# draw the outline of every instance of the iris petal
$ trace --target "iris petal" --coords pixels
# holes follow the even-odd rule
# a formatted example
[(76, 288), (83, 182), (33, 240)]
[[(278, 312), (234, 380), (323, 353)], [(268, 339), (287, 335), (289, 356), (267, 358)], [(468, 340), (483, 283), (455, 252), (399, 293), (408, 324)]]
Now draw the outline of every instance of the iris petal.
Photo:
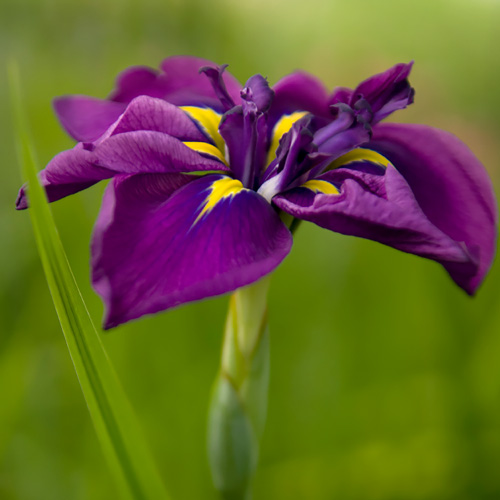
[[(135, 131), (116, 135), (111, 137), (95, 148), (94, 153), (99, 165), (113, 170), (118, 173), (156, 173), (228, 170), (227, 166), (218, 159), (206, 158), (187, 146), (177, 139), (168, 135), (152, 131)], [(199, 143), (207, 147), (211, 146), (215, 155), (219, 150), (207, 143)]]
[[(96, 159), (93, 153), (82, 148), (81, 143), (74, 148), (70, 150), (62, 152), (55, 156), (44, 169), (40, 172), (39, 177), (40, 182), (46, 191), (49, 201), (56, 201), (67, 196), (87, 188), (102, 180), (107, 179), (115, 175), (114, 171), (96, 166)], [(28, 207), (24, 185), (20, 190), (16, 202), (16, 209), (24, 209)]]
[(219, 149), (212, 145), (208, 143), (204, 142), (183, 142), (184, 145), (195, 151), (212, 156), (218, 159), (223, 163), (227, 165), (227, 163), (223, 155)]
[(271, 141), (270, 147), (269, 147), (266, 165), (269, 165), (276, 156), (276, 152), (279, 146), (279, 142), (285, 133), (289, 132), (294, 123), (305, 116), (308, 113), (305, 111), (298, 111), (291, 114), (282, 116), (278, 121), (274, 127), (272, 132)]
[(456, 273), (463, 275), (474, 275), (477, 270), (477, 262), (475, 257), (461, 241), (456, 241), (433, 224), (425, 215), (404, 178), (395, 168), (389, 165), (382, 175), (356, 170), (341, 168), (324, 173), (319, 179), (340, 186), (340, 194), (325, 194), (307, 189), (296, 188), (275, 197), (272, 202), (280, 209), (297, 218), (312, 222), (322, 227), (339, 233), (371, 239), (403, 251), (438, 261), (448, 270), (455, 280)]
[(144, 130), (164, 133), (177, 138), (183, 141), (201, 141), (205, 140), (205, 136), (185, 113), (176, 106), (161, 99), (154, 98), (147, 96), (139, 96), (130, 102), (126, 109), (123, 113), (110, 129), (98, 142), (101, 142), (109, 136), (133, 131)]
[(463, 273), (458, 269), (448, 268), (452, 278), (469, 293), (473, 293), (477, 288), (490, 268), (495, 251), (497, 235), (498, 212), (493, 189), (486, 170), (466, 145), (450, 133), (424, 125), (382, 124), (375, 126), (373, 140), (369, 146), (387, 157), (404, 177), (410, 186), (422, 210), (432, 223), (455, 240), (463, 242), (476, 257), (478, 265), (473, 273)]
[(328, 102), (329, 96), (322, 82), (312, 75), (305, 72), (299, 71), (286, 76), (277, 82), (273, 87), (276, 94), (270, 109), (270, 126), (272, 127), (279, 119), (284, 114), (288, 114), (301, 110), (309, 112), (317, 116), (328, 118), (330, 114)]
[(350, 166), (355, 163), (362, 162), (368, 162), (377, 164), (386, 168), (390, 165), (390, 161), (381, 154), (369, 149), (357, 148), (343, 155), (337, 159), (329, 165), (328, 169), (334, 169), (342, 167)]
[(73, 95), (75, 96), (65, 96), (54, 99), (53, 106), (56, 114), (60, 122), (68, 134), (76, 140), (86, 142), (91, 142), (97, 139), (116, 121), (126, 108), (126, 104), (84, 96)]
[(129, 320), (188, 302), (228, 292), (251, 283), (273, 270), (289, 252), (292, 243), (291, 234), (270, 205), (253, 191), (244, 189), (231, 196), (223, 196), (194, 224), (206, 205), (207, 196), (213, 193), (213, 185), (225, 177), (218, 175), (208, 175), (197, 179), (179, 174), (116, 176), (108, 186), (93, 238), (93, 284), (106, 303), (105, 327), (110, 328)]
[[(224, 110), (218, 97), (206, 75), (200, 74), (200, 70), (206, 66), (217, 66), (212, 62), (205, 59), (189, 56), (175, 56), (165, 59), (161, 64), (161, 69), (165, 74), (166, 82), (166, 92), (164, 97), (167, 101), (180, 106), (186, 105), (199, 106), (205, 106), (222, 111)], [(229, 95), (233, 101), (237, 104), (241, 101), (240, 97), (241, 85), (227, 70), (221, 77)]]
[(331, 183), (321, 179), (314, 179), (307, 181), (299, 187), (309, 189), (317, 193), (326, 194), (331, 194), (335, 195), (339, 194), (339, 190)]
[(204, 202), (204, 205), (195, 222), (196, 223), (204, 216), (214, 209), (217, 205), (219, 203), (228, 198), (231, 198), (245, 189), (242, 184), (241, 181), (227, 177), (222, 177), (212, 183), (210, 190)]
[(203, 108), (191, 106), (184, 106), (180, 108), (191, 117), (214, 143), (223, 154), (225, 145), (224, 140), (218, 131), (222, 115), (209, 108)]

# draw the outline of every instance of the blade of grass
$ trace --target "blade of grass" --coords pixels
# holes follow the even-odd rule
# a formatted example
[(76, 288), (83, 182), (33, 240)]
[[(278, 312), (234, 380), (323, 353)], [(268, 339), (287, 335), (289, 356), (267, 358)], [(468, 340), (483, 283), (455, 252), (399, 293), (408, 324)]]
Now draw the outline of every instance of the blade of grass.
[(35, 157), (22, 107), (17, 66), (12, 62), (9, 67), (9, 76), (19, 157), (24, 176), (28, 183), (29, 211), (41, 260), (52, 297), (72, 360), (89, 410), (105, 455), (116, 478), (123, 497), (135, 500), (162, 500), (168, 497), (135, 415), (113, 368), (99, 336), (92, 322), (73, 275), (60, 240), (44, 191), (38, 181)]

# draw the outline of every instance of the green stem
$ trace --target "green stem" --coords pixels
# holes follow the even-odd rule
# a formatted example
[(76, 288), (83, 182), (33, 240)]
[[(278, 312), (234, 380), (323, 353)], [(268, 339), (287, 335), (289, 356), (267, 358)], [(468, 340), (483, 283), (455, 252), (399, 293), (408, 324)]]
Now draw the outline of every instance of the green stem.
[(223, 343), (221, 366), (215, 382), (210, 406), (208, 432), (208, 451), (213, 480), (223, 499), (228, 500), (248, 500), (250, 496), (250, 484), (258, 461), (259, 443), (265, 424), (267, 409), (267, 399), (269, 376), (269, 335), (267, 323), (267, 293), (270, 281), (270, 277), (266, 277), (255, 284), (239, 289), (231, 296)]

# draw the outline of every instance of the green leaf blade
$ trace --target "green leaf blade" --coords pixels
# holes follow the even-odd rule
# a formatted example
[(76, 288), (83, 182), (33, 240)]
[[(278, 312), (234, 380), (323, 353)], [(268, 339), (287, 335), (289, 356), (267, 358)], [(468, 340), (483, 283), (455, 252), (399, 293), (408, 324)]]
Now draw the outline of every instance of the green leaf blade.
[(116, 374), (88, 312), (72, 272), (57, 231), (44, 190), (38, 181), (36, 162), (21, 104), (17, 66), (10, 64), (9, 75), (19, 157), (24, 177), (28, 183), (29, 210), (38, 249), (47, 281), (73, 364), (99, 439), (111, 469), (116, 478), (123, 497), (133, 500), (165, 500), (169, 498), (143, 436), (141, 428)]

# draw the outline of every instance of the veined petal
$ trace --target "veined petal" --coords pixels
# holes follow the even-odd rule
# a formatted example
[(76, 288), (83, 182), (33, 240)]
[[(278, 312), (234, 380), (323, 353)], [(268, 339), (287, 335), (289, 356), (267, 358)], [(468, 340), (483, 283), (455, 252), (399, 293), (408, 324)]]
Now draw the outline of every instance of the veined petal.
[(377, 241), (403, 251), (438, 261), (448, 270), (454, 280), (457, 272), (463, 275), (475, 272), (478, 263), (461, 240), (456, 241), (433, 224), (426, 216), (419, 205), (405, 179), (393, 166), (389, 165), (381, 174), (370, 173), (370, 167), (366, 171), (343, 168), (329, 171), (318, 179), (330, 183), (339, 190), (339, 194), (325, 194), (325, 189), (318, 191), (304, 187), (296, 188), (275, 197), (273, 201), (280, 209), (300, 219), (307, 220), (327, 229), (344, 234), (357, 236)]
[[(62, 152), (55, 156), (44, 169), (40, 172), (39, 177), (40, 182), (45, 189), (50, 202), (55, 201), (87, 188), (100, 181), (111, 177), (116, 174), (114, 171), (96, 166), (96, 160), (93, 153), (82, 148), (81, 143), (74, 148), (70, 150)], [(16, 209), (24, 209), (28, 207), (24, 185), (19, 192), (16, 204)]]
[(159, 132), (166, 134), (184, 141), (202, 141), (206, 140), (204, 135), (193, 122), (180, 108), (161, 99), (145, 96), (139, 96), (131, 101), (123, 113), (101, 140), (101, 141), (112, 135), (141, 130)]
[[(221, 161), (202, 156), (179, 140), (166, 134), (152, 131), (135, 131), (115, 135), (104, 141), (93, 150), (99, 165), (121, 173), (159, 173), (178, 172), (215, 171), (227, 171), (228, 167)], [(219, 151), (213, 146), (214, 151)]]
[(473, 293), (482, 281), (492, 262), (496, 246), (498, 213), (492, 186), (484, 167), (464, 143), (448, 132), (422, 125), (380, 124), (374, 128), (373, 142), (368, 146), (387, 157), (405, 178), (424, 213), (433, 224), (456, 241), (465, 243), (471, 254), (476, 257), (477, 267), (469, 273), (464, 273), (459, 269), (447, 268), (453, 279), (469, 293)]
[(182, 106), (181, 108), (190, 118), (196, 122), (201, 129), (214, 143), (221, 152), (224, 153), (225, 142), (219, 132), (219, 128), (222, 115), (210, 108), (203, 108), (191, 106)]
[(103, 298), (107, 309), (105, 328), (110, 328), (126, 321), (192, 301), (228, 292), (257, 280), (274, 269), (289, 252), (292, 241), (290, 233), (271, 206), (256, 193), (239, 185), (229, 186), (237, 181), (218, 175), (209, 175), (190, 181), (189, 176), (166, 175), (117, 176), (108, 186), (93, 240), (93, 280), (95, 288)]

